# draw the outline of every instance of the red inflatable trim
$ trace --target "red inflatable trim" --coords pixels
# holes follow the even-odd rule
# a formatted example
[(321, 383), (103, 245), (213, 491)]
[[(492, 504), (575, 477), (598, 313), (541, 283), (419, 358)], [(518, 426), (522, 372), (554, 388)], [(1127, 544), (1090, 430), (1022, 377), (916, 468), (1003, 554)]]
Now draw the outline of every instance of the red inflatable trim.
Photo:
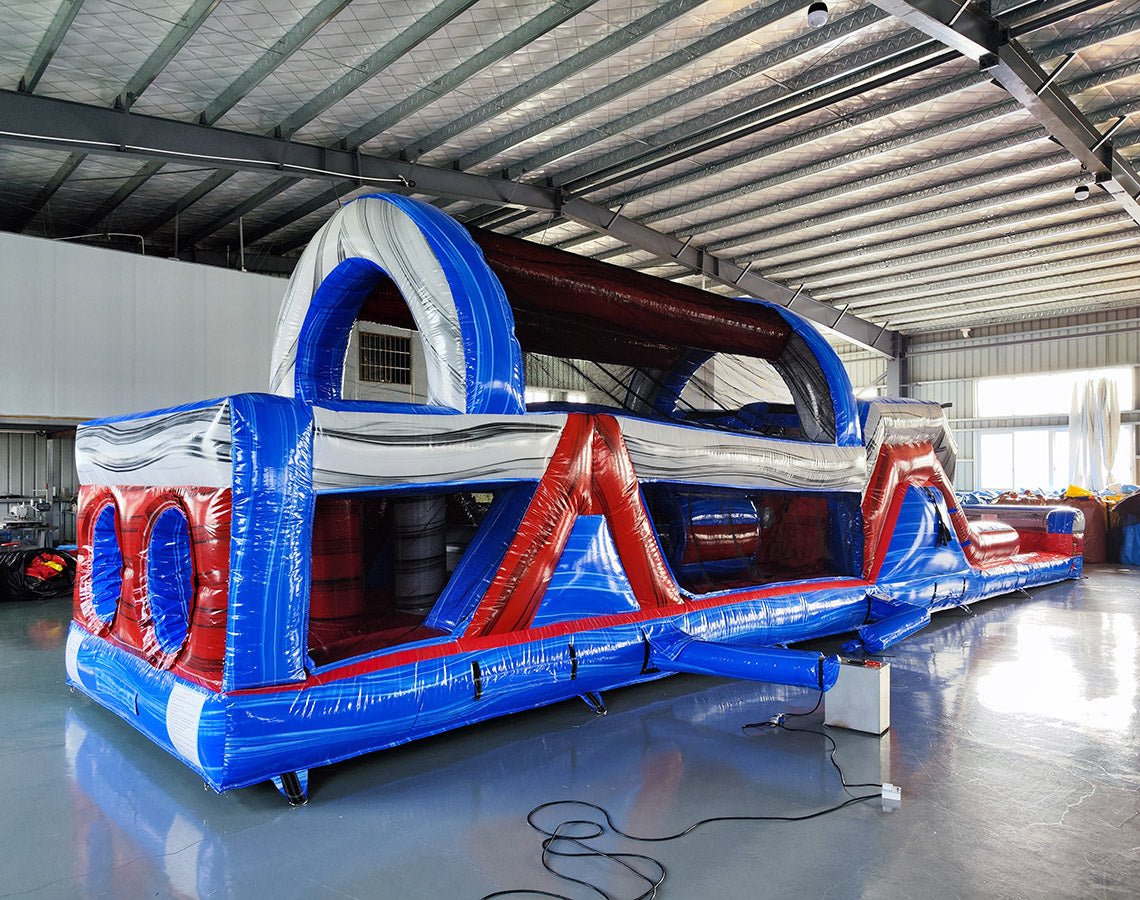
[[(77, 574), (73, 600), (74, 618), (93, 634), (106, 637), (161, 669), (168, 669), (196, 683), (220, 691), (225, 656), (231, 517), (231, 491), (227, 488), (107, 486), (81, 486), (77, 519)], [(158, 644), (146, 595), (145, 576), (146, 550), (153, 522), (162, 511), (172, 506), (182, 509), (190, 524), (195, 586), (188, 639), (178, 651), (166, 654)], [(96, 516), (110, 502), (117, 510), (116, 528), (123, 560), (123, 587), (115, 616), (108, 625), (95, 616), (92, 604), (91, 567), (92, 533)]]
[(882, 448), (862, 504), (865, 540), (864, 553), (864, 579), (871, 582), (877, 580), (908, 487), (930, 487), (939, 491), (945, 499), (955, 533), (968, 562), (975, 567), (984, 568), (1008, 562), (1019, 550), (1019, 537), (1016, 530), (1002, 523), (970, 523), (958, 507), (956, 497), (929, 443), (888, 445)]
[(652, 525), (641, 501), (639, 486), (617, 422), (612, 416), (571, 414), (549, 465), (540, 482), (500, 567), (475, 613), (464, 636), (484, 636), (528, 629), (560, 558), (577, 517), (584, 515), (604, 515), (607, 521), (626, 574), (643, 610), (681, 604), (683, 600), (661, 555)]

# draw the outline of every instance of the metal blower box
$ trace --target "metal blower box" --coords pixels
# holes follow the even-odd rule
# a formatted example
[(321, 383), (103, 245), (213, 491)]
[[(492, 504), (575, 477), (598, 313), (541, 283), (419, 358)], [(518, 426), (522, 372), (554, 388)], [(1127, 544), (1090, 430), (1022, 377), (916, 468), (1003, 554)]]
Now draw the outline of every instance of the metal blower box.
[(874, 660), (852, 660), (842, 659), (838, 678), (835, 684), (826, 694), (824, 706), (825, 724), (880, 736), (890, 728), (890, 665)]

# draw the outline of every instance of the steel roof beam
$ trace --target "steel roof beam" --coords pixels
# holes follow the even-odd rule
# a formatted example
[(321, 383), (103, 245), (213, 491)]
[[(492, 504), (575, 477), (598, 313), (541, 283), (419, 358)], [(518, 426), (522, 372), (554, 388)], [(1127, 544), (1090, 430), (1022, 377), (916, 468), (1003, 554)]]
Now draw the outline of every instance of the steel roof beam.
[(184, 242), (190, 248), (214, 235), (222, 229), (251, 212), (272, 198), (297, 185), (299, 181), (292, 177), (282, 177), (276, 179), (250, 196), (230, 208), (187, 236)]
[(475, 4), (478, 0), (443, 0), (409, 27), (373, 52), (368, 58), (353, 66), (343, 75), (296, 110), (276, 127), (276, 135), (282, 137), (289, 137), (430, 37)]
[(115, 102), (118, 107), (129, 109), (134, 102), (154, 81), (206, 20), (221, 0), (195, 0), (192, 4), (145, 61), (132, 77)]
[(456, 117), (446, 125), (417, 140), (405, 148), (404, 153), (409, 159), (415, 159), (443, 145), (452, 138), (504, 112), (590, 66), (607, 58), (639, 41), (667, 23), (704, 4), (707, 0), (668, 0), (625, 26), (614, 31), (580, 51), (562, 60), (534, 78), (529, 79), (471, 111)]
[(199, 118), (200, 124), (211, 125), (215, 123), (287, 60), (312, 36), (350, 4), (351, 0), (321, 0), (255, 61), (202, 111)]
[(463, 62), (354, 130), (342, 139), (341, 146), (351, 149), (357, 148), (394, 125), (447, 94), (479, 72), (509, 56), (536, 39), (553, 30), (595, 3), (599, 0), (556, 0), (547, 9)]
[[(275, 70), (292, 56), (303, 44), (349, 4), (352, 0), (322, 0), (267, 50), (200, 113), (198, 123), (206, 125), (214, 124)], [(207, 194), (236, 174), (234, 170), (219, 170), (171, 204), (159, 215), (150, 220), (142, 230), (145, 235), (152, 234)]]
[(612, 236), (628, 245), (653, 253), (664, 259), (673, 259), (698, 274), (752, 295), (779, 304), (824, 326), (835, 330), (853, 342), (887, 356), (894, 357), (898, 352), (897, 334), (885, 326), (881, 327), (816, 300), (802, 290), (793, 290), (673, 237), (654, 230), (603, 207), (580, 198), (567, 200), (561, 212), (567, 218), (580, 223), (599, 233)]
[[(802, 12), (802, 0), (780, 0), (633, 72), (557, 110), (534, 118), (518, 128), (459, 158), (455, 164), (462, 169), (469, 169), (564, 123), (574, 121), (693, 62), (788, 16)], [(622, 134), (633, 127), (760, 72), (809, 49), (885, 18), (881, 10), (869, 8), (818, 30), (810, 35), (728, 68), (687, 88), (609, 123), (588, 131), (507, 169), (513, 178), (615, 134)]]
[(30, 204), (26, 212), (9, 226), (12, 231), (21, 232), (30, 224), (54, 196), (63, 184), (76, 170), (86, 157), (86, 153), (72, 152), (40, 190)]
[(135, 174), (131, 176), (108, 198), (91, 213), (81, 219), (76, 228), (76, 233), (81, 233), (95, 229), (100, 224), (116, 209), (141, 187), (143, 183), (160, 170), (164, 164), (159, 161), (151, 161), (144, 164)]
[[(969, 274), (964, 277), (935, 281), (922, 280), (921, 284), (912, 283), (904, 287), (854, 295), (835, 290), (817, 294), (837, 303), (849, 304), (851, 309), (872, 309), (877, 313), (891, 313), (900, 310), (937, 308), (941, 303), (952, 301), (960, 294), (974, 296), (1000, 296), (1003, 292), (1024, 293), (1037, 287), (1048, 288), (1100, 278), (1110, 280), (1117, 276), (1104, 270), (1112, 267), (1128, 265), (1140, 259), (1140, 245), (1134, 244), (1140, 237), (1135, 231), (1128, 231), (1128, 238), (1133, 242), (1133, 246), (1097, 247), (1104, 252), (1073, 256), (1021, 266), (1016, 271), (1002, 270)], [(986, 288), (985, 295), (976, 294), (978, 288)], [(1118, 244), (1128, 241), (1117, 239)]]
[[(135, 73), (116, 99), (116, 107), (128, 112), (135, 101), (153, 82), (202, 25), (221, 0), (195, 0)], [(78, 227), (80, 233), (96, 227), (150, 178), (162, 168), (162, 163), (150, 162), (142, 167), (91, 214), (83, 218)]]
[(967, 2), (960, 6), (952, 0), (874, 0), (876, 5), (906, 22), (910, 26), (979, 62), (980, 68), (996, 80), (1068, 150), (1096, 179), (1098, 185), (1112, 196), (1136, 222), (1140, 222), (1140, 175), (1113, 147), (1061, 89), (1049, 81), (1049, 76), (1016, 39), (1010, 37), (1007, 27)]
[(252, 245), (267, 238), (276, 232), (295, 224), (310, 214), (341, 199), (361, 186), (355, 179), (347, 179), (335, 183), (328, 189), (269, 221), (248, 231), (245, 238), (247, 245)]
[(1120, 294), (1098, 295), (1094, 293), (1075, 298), (1060, 299), (1038, 306), (1023, 303), (1012, 306), (997, 306), (981, 314), (972, 314), (967, 311), (949, 317), (955, 321), (948, 323), (939, 321), (931, 327), (925, 329), (922, 322), (907, 323), (902, 327), (907, 334), (925, 333), (967, 326), (971, 327), (1029, 321), (1042, 318), (1073, 315), (1135, 307), (1140, 300), (1140, 291), (1124, 291)]
[[(974, 213), (986, 214), (1007, 204), (1043, 199), (1062, 194), (1069, 194), (1068, 203), (1071, 209), (1071, 191), (1088, 179), (1082, 175), (1074, 175), (1049, 182), (980, 198), (976, 200), (951, 206), (946, 206), (896, 219), (891, 219), (848, 231), (829, 234), (806, 240), (801, 239), (761, 250), (754, 250), (742, 257), (746, 261), (752, 259), (768, 268), (777, 268), (781, 257), (793, 256), (823, 248), (834, 249), (838, 245), (880, 237), (885, 234), (922, 225), (929, 225), (946, 218), (955, 218)], [(1025, 210), (1011, 218), (1016, 222), (1023, 222), (1037, 214), (1035, 210)], [(990, 227), (984, 218), (973, 223), (974, 230)], [(1067, 204), (1058, 204), (1047, 208), (1054, 215)], [(942, 233), (934, 233), (923, 236), (928, 240), (938, 240)], [(805, 227), (821, 224), (819, 219), (805, 223)]]
[[(474, 0), (454, 0), (441, 4), (371, 56), (299, 108), (274, 129), (274, 136), (287, 138), (415, 47), (427, 39), (473, 5)], [(478, 71), (517, 49), (524, 43), (565, 21), (598, 0), (560, 0), (542, 14), (490, 46), (467, 62), (440, 77), (372, 121), (376, 122), (398, 109), (401, 117), (431, 102)], [(351, 135), (340, 142), (342, 148), (356, 149), (362, 141), (356, 141)], [(197, 239), (205, 239), (209, 235), (200, 232)], [(361, 134), (361, 128), (352, 133)]]
[(442, 196), (548, 210), (558, 209), (559, 199), (556, 191), (543, 187), (308, 144), (138, 114), (124, 115), (121, 111), (40, 96), (0, 90), (0, 141), (62, 147), (76, 150), (186, 162), (212, 162), (243, 171), (276, 173), (289, 172), (293, 178), (357, 178), (361, 184), (388, 183), (394, 188), (420, 183), (420, 190)]
[(1140, 290), (1140, 278), (1134, 276), (1132, 279), (1104, 285), (1093, 285), (1078, 294), (1071, 289), (1042, 292), (1027, 297), (1011, 298), (997, 302), (971, 306), (963, 304), (944, 304), (941, 309), (921, 312), (911, 315), (900, 313), (898, 317), (900, 325), (913, 324), (921, 325), (933, 321), (966, 319), (972, 315), (979, 315), (1013, 309), (1031, 307), (1035, 308), (1061, 303), (1072, 303), (1083, 297), (1089, 298), (1124, 294), (1135, 298)]
[[(823, 267), (789, 268), (769, 271), (769, 276), (781, 280), (809, 280), (816, 291), (834, 285), (857, 287), (865, 285), (884, 286), (903, 283), (910, 279), (935, 279), (943, 275), (953, 275), (972, 268), (997, 266), (1091, 249), (1134, 238), (1129, 232), (1117, 230), (1111, 234), (1082, 239), (1066, 244), (1056, 243), (1057, 238), (1099, 228), (1110, 228), (1131, 220), (1122, 210), (1117, 209), (1105, 215), (1065, 222), (1034, 230), (1006, 234), (978, 241), (974, 235), (977, 225), (962, 226), (937, 235), (938, 239), (962, 236), (966, 241), (931, 251), (888, 258), (861, 266), (845, 267), (846, 259), (838, 265), (828, 259)], [(889, 243), (875, 248), (875, 254), (897, 252), (895, 243)], [(1015, 247), (1033, 242), (1039, 245), (1020, 250)], [(929, 266), (947, 259), (954, 261), (944, 266)], [(979, 254), (973, 260), (964, 257)]]
[[(11, 142), (70, 147), (113, 155), (128, 153), (156, 161), (174, 159), (186, 162), (207, 158), (250, 171), (298, 170), (298, 173), (339, 179), (334, 191), (384, 179), (403, 182), (405, 190), (478, 201), (485, 200), (559, 212), (603, 234), (610, 234), (656, 253), (657, 249), (715, 280), (737, 285), (743, 290), (783, 304), (863, 345), (889, 355), (895, 352), (894, 333), (835, 310), (812, 299), (660, 233), (581, 199), (564, 203), (556, 190), (396, 160), (391, 160), (178, 121), (135, 115), (98, 107), (13, 92), (0, 92), (0, 120), (5, 124), (0, 139)], [(250, 243), (270, 233), (265, 225), (251, 235)], [(295, 222), (301, 208), (290, 213)]]
[[(851, 56), (862, 62), (853, 63), (850, 57), (790, 79), (788, 84), (760, 92), (707, 116), (681, 124), (653, 137), (654, 145), (646, 151), (644, 142), (627, 146), (588, 163), (590, 174), (576, 177), (573, 170), (558, 175), (554, 182), (572, 192), (595, 191), (641, 177), (781, 124), (910, 76), (925, 73), (954, 59), (954, 55), (928, 42), (915, 47), (913, 39), (906, 35), (890, 40), (889, 44), (906, 48), (883, 59), (881, 47), (874, 47), (875, 53), (861, 51)], [(658, 185), (642, 188), (642, 194), (656, 192)], [(710, 118), (717, 119), (714, 124), (704, 125)]]
[(33, 93), (83, 5), (84, 0), (62, 0), (52, 20), (33, 53), (24, 75), (20, 78), (18, 90), (22, 92)]
[[(904, 134), (880, 143), (787, 172), (721, 191), (639, 217), (639, 221), (650, 223), (708, 207), (852, 162), (860, 161), (912, 143), (935, 137), (1020, 111), (1022, 107), (1013, 99), (931, 127)], [(780, 152), (912, 106), (984, 83), (988, 78), (983, 72), (956, 80), (910, 97), (845, 119), (841, 126), (827, 126), (797, 135), (785, 141), (746, 152), (706, 167), (699, 173), (699, 177), (715, 174)], [(1051, 43), (1042, 50), (1051, 56), (1066, 54), (1140, 28), (1140, 15), (1126, 28), (1112, 26), (1081, 34), (1075, 38)], [(1066, 88), (1078, 92), (1133, 74), (1131, 66), (1127, 65), (1069, 82)], [(777, 210), (765, 208), (753, 208), (693, 226), (682, 233), (702, 232), (751, 220), (759, 213)], [(662, 189), (691, 181), (693, 173), (686, 173), (648, 187), (620, 194), (610, 199), (612, 203), (629, 202)], [(827, 189), (832, 195), (859, 188), (861, 181)], [(1038, 130), (1022, 132), (1026, 140), (1049, 136), (1042, 125)], [(936, 168), (946, 164), (950, 157), (927, 160), (926, 168)], [(1128, 109), (1128, 104), (1120, 104), (1112, 109), (1117, 112)], [(952, 157), (959, 160), (969, 150)]]

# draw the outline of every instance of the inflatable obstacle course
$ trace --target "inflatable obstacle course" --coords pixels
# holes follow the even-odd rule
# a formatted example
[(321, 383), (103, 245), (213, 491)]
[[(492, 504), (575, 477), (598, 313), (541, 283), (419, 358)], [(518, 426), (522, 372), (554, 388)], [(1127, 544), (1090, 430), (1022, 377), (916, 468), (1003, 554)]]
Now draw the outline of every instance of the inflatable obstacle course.
[[(786, 648), (791, 642), (859, 630), (851, 651), (880, 649), (926, 625), (932, 612), (1081, 573), (1081, 513), (1060, 507), (1008, 518), (960, 508), (950, 485), (956, 450), (939, 405), (899, 400), (857, 402), (837, 354), (811, 325), (786, 309), (757, 301), (730, 299), (502, 236), (468, 231), (434, 207), (401, 196), (377, 194), (346, 205), (315, 235), (291, 278), (276, 329), (269, 393), (235, 395), (168, 410), (90, 422), (78, 429), (79, 553), (74, 615), (66, 655), (68, 682), (127, 720), (221, 791), (273, 779), (294, 802), (304, 800), (309, 769), (467, 724), (579, 696), (601, 709), (600, 692), (680, 671), (829, 689), (838, 673), (838, 658)], [(415, 329), (425, 351), (427, 399), (415, 405), (346, 400), (341, 395), (350, 332), (357, 318)], [(588, 403), (525, 404), (524, 350), (529, 363), (561, 366), (588, 384)]]

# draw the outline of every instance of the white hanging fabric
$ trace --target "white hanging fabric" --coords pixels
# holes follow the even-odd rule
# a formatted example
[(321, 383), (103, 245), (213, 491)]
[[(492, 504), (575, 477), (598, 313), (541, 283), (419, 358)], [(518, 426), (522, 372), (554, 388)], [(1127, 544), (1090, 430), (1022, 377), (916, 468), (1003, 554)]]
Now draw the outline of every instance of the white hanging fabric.
[(1095, 378), (1074, 385), (1069, 420), (1069, 483), (1094, 491), (1102, 491), (1111, 480), (1119, 441), (1121, 415), (1116, 382), (1103, 378)]

